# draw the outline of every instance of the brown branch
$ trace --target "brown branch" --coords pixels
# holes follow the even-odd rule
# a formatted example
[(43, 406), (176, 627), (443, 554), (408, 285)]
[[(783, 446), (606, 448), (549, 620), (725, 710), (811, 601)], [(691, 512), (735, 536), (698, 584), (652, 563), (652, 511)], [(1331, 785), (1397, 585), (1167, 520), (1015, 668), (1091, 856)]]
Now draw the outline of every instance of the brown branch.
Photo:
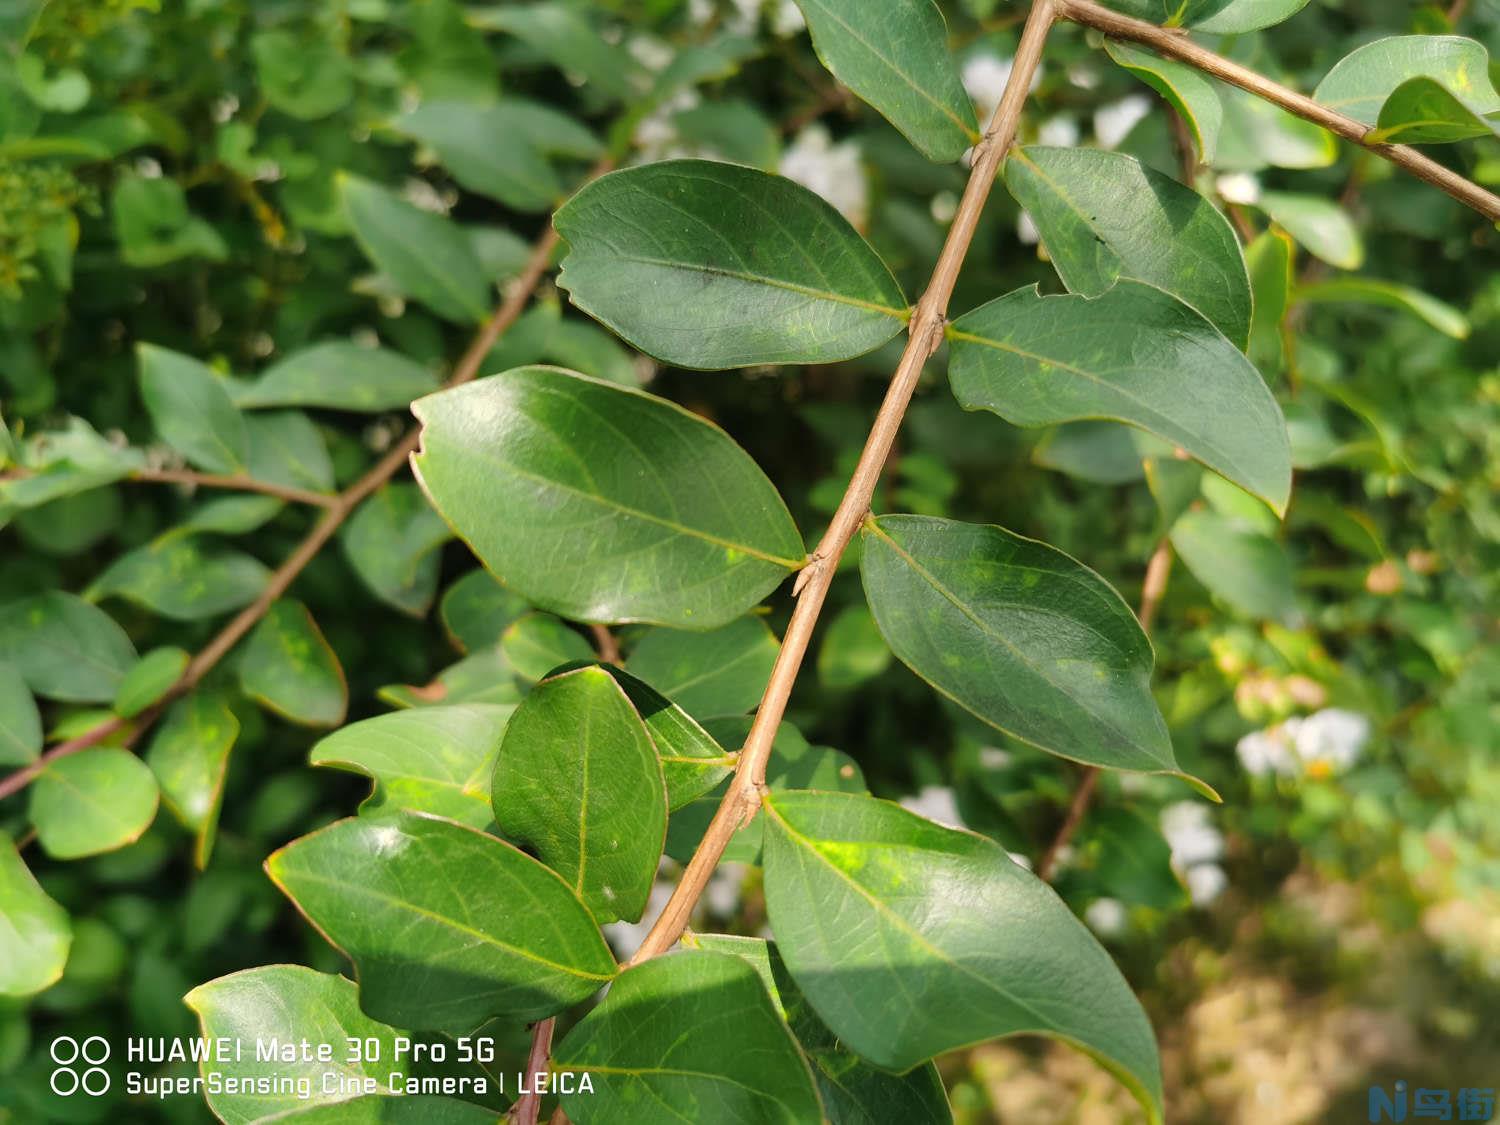
[(1454, 0), (1446, 13), (1446, 18), (1450, 26), (1454, 28), (1467, 12), (1470, 4), (1470, 0)]
[(510, 1109), (509, 1116), (514, 1125), (537, 1125), (540, 1110), (542, 1094), (540, 1089), (536, 1089), (531, 1076), (547, 1070), (556, 1018), (550, 1017), (533, 1024), (526, 1071), (527, 1079), (526, 1089)]
[(612, 632), (605, 626), (601, 624), (590, 624), (589, 628), (597, 655), (602, 662), (615, 664), (619, 664), (621, 660), (621, 652), (618, 641)]
[[(1068, 845), (1085, 818), (1097, 785), (1100, 767), (1088, 766), (1083, 771), (1062, 824), (1038, 862), (1034, 873), (1044, 881), (1050, 881), (1062, 851)], [(1164, 537), (1158, 544), (1147, 565), (1138, 617), (1143, 631), (1149, 634), (1167, 585), (1173, 558), (1170, 540)]]
[(1187, 63), (1217, 78), (1274, 104), (1380, 156), (1433, 185), (1493, 221), (1500, 222), (1500, 198), (1409, 146), (1376, 143), (1365, 140), (1372, 128), (1233, 61), (1201, 47), (1179, 31), (1164, 28), (1112, 11), (1091, 0), (1055, 0), (1060, 16), (1117, 38), (1141, 44), (1165, 56)]
[[(264, 494), (285, 500), (314, 506), (331, 507), (338, 501), (336, 495), (286, 486), (240, 474), (228, 475), (210, 474), (182, 469), (140, 469), (120, 479), (125, 482), (185, 484), (196, 487), (221, 489)], [(36, 475), (32, 470), (17, 467), (0, 474), (0, 481), (28, 479)]]
[(1047, 36), (1055, 18), (1055, 0), (1036, 0), (1029, 13), (1006, 89), (983, 141), (974, 149), (972, 171), (928, 286), (912, 313), (906, 345), (849, 484), (828, 529), (793, 587), (798, 599), (775, 664), (740, 757), (733, 780), (670, 899), (629, 964), (637, 964), (666, 951), (678, 940), (734, 832), (759, 811), (772, 741), (784, 713), (840, 558), (867, 516), (874, 490), (926, 361), (941, 343), (948, 303), (998, 171), (1015, 138), (1021, 112)]
[[(288, 558), (275, 571), (258, 597), (235, 616), (193, 659), (159, 705), (137, 717), (127, 739), (128, 745), (144, 734), (167, 703), (192, 690), (258, 622), (366, 498), (396, 475), (419, 445), (420, 432), (415, 427), (395, 446), (387, 452), (372, 469), (331, 499), (324, 514)], [(451, 387), (471, 381), (500, 335), (516, 321), (549, 268), (559, 236), (550, 225), (534, 244), (523, 271), (508, 287), (507, 294), (462, 355), (445, 386)], [(37, 761), (0, 780), (0, 800), (23, 788), (52, 760), (91, 747), (127, 725), (126, 720), (113, 716), (79, 737), (50, 749)], [(612, 159), (601, 160), (590, 175), (591, 179), (612, 168)]]

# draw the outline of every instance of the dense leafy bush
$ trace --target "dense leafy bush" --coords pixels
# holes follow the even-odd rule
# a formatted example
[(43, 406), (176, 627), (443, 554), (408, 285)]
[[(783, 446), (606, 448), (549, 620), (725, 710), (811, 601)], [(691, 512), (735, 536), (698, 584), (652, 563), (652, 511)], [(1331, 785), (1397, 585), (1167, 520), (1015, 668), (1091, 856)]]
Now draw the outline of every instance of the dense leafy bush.
[[(1385, 1007), (1413, 1038), (1312, 1079), (1276, 1120), (1313, 1120), (1397, 1067), (1427, 1066), (1430, 1087), (1483, 1087), (1498, 970), (1500, 657), (1495, 646), (1500, 472), (1499, 104), (1487, 48), (1500, 47), (1500, 8), (1334, 0), (951, 0), (549, 0), (465, 6), (451, 0), (0, 2), (0, 412), (0, 859), (0, 1121), (524, 1121), (794, 1121), (1061, 1120), (1098, 1102), (1109, 1119), (1239, 1120), (1197, 1031), (1213, 990), (1242, 978)], [(125, 1057), (128, 1037), (252, 1043), (200, 1071), (249, 1087), (194, 1089), (192, 1060)], [(105, 1094), (59, 1089), (58, 1036), (109, 1042)], [(1007, 1053), (975, 1045), (1021, 1033), (1050, 1036), (1103, 1066)], [(251, 1059), (269, 1039), (330, 1044), (334, 1059)], [(1041, 1070), (1054, 1117), (1006, 1100)]]

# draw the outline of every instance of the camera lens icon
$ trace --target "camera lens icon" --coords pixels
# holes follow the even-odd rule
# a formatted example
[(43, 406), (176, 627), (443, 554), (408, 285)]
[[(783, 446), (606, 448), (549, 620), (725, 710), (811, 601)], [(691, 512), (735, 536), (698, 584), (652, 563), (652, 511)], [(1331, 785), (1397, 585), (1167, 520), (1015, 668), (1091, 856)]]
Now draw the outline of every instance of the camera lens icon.
[(108, 1041), (97, 1034), (80, 1041), (70, 1036), (59, 1036), (52, 1041), (49, 1051), (51, 1059), (57, 1066), (52, 1073), (49, 1084), (53, 1092), (61, 1097), (69, 1097), (80, 1092), (89, 1096), (101, 1096), (109, 1090), (111, 1082), (110, 1074), (100, 1065), (109, 1059), (111, 1051)]

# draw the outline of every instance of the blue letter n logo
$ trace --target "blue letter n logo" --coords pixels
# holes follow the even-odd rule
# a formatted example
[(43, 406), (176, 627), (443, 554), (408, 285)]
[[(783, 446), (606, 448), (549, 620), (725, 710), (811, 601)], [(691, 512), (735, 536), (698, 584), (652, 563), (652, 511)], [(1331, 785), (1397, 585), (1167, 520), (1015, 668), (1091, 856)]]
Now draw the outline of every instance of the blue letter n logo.
[(1386, 1092), (1385, 1088), (1373, 1086), (1368, 1090), (1368, 1120), (1373, 1123), (1386, 1121), (1403, 1122), (1407, 1120), (1407, 1084), (1403, 1081), (1397, 1081), (1394, 1088), (1394, 1097)]

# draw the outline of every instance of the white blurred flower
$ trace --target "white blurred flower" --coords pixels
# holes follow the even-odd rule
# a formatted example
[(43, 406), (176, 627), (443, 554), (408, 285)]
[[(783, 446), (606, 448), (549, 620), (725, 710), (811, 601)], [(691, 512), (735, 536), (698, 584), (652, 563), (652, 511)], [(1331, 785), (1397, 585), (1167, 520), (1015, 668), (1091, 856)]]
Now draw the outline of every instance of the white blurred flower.
[(1196, 906), (1206, 906), (1215, 900), (1227, 887), (1228, 881), (1225, 871), (1217, 864), (1207, 863), (1193, 866), (1187, 870), (1185, 877), (1191, 901)]
[(1136, 125), (1150, 113), (1152, 103), (1144, 94), (1135, 93), (1101, 107), (1095, 112), (1093, 120), (1094, 132), (1099, 145), (1106, 149), (1113, 149), (1122, 142)]
[(1080, 131), (1077, 121), (1071, 117), (1063, 115), (1057, 115), (1042, 123), (1038, 132), (1038, 144), (1062, 147), (1075, 147), (1080, 141)]
[(413, 177), (406, 180), (401, 193), (406, 201), (419, 209), (437, 214), (446, 214), (449, 207), (442, 194), (436, 187), (424, 180)]
[(743, 35), (753, 34), (758, 24), (763, 0), (732, 0), (734, 12), (726, 23), (726, 27), (732, 34)]
[(958, 809), (954, 792), (951, 788), (940, 786), (924, 786), (918, 793), (901, 798), (899, 803), (904, 808), (946, 826), (962, 828), (964, 823)]
[(1242, 737), (1236, 745), (1236, 752), (1243, 768), (1253, 776), (1263, 776), (1269, 773), (1288, 775), (1295, 773), (1296, 767), (1289, 740), (1281, 728), (1274, 728), (1264, 731), (1256, 731)]
[(1023, 210), (1019, 213), (1016, 228), (1017, 237), (1023, 245), (1037, 245), (1040, 240), (1039, 230), (1029, 213)]
[(665, 101), (637, 124), (634, 133), (634, 139), (641, 161), (646, 163), (690, 154), (682, 144), (674, 120), (676, 114), (699, 104), (700, 99), (697, 93), (690, 89), (685, 89)]
[(1188, 800), (1177, 802), (1164, 808), (1160, 815), (1160, 825), (1171, 851), (1173, 865), (1183, 872), (1196, 864), (1217, 860), (1223, 855), (1224, 837), (1211, 823), (1208, 807), (1200, 802)]
[(723, 861), (715, 870), (704, 890), (703, 900), (711, 912), (723, 918), (728, 918), (736, 912), (740, 899), (740, 894), (748, 869), (744, 864)]
[(1084, 920), (1098, 934), (1108, 937), (1120, 935), (1126, 928), (1127, 916), (1126, 907), (1118, 900), (1107, 896), (1095, 900), (1084, 910)]
[(1070, 84), (1077, 88), (1085, 90), (1094, 90), (1098, 85), (1100, 80), (1098, 71), (1093, 67), (1083, 63), (1073, 63), (1066, 69), (1066, 76)]
[(1260, 180), (1254, 175), (1247, 172), (1236, 172), (1218, 176), (1215, 182), (1215, 187), (1219, 195), (1228, 202), (1247, 205), (1254, 205), (1259, 201), (1261, 193)]
[(689, 0), (688, 9), (688, 20), (695, 27), (702, 27), (706, 25), (713, 19), (715, 12), (715, 5), (714, 0)]
[(781, 0), (771, 15), (771, 27), (774, 34), (782, 38), (788, 38), (802, 31), (806, 26), (804, 17), (795, 0)]
[(1294, 744), (1297, 755), (1309, 769), (1318, 763), (1337, 771), (1348, 769), (1359, 759), (1370, 736), (1371, 724), (1367, 716), (1337, 708), (1328, 708), (1317, 712), (1303, 720), (1295, 731)]
[(632, 57), (644, 67), (653, 72), (661, 71), (674, 58), (674, 53), (670, 46), (658, 39), (646, 36), (635, 36), (627, 43), (627, 49)]
[[(962, 65), (961, 78), (965, 89), (978, 108), (981, 124), (987, 122), (993, 115), (1002, 97), (1013, 68), (1014, 59), (985, 54), (972, 56)], [(1041, 70), (1039, 66), (1032, 79), (1030, 89), (1035, 90), (1041, 79)]]
[(802, 130), (784, 152), (778, 169), (782, 175), (808, 188), (829, 202), (857, 227), (863, 227), (868, 214), (869, 190), (858, 144), (852, 141), (833, 142), (827, 128), (813, 123)]
[(979, 750), (979, 761), (984, 768), (998, 770), (1007, 768), (1012, 764), (1013, 758), (1010, 752), (1002, 748), (993, 746), (985, 746)]
[(934, 221), (942, 225), (950, 223), (957, 212), (958, 198), (953, 192), (945, 190), (937, 193), (931, 198), (929, 210)]

